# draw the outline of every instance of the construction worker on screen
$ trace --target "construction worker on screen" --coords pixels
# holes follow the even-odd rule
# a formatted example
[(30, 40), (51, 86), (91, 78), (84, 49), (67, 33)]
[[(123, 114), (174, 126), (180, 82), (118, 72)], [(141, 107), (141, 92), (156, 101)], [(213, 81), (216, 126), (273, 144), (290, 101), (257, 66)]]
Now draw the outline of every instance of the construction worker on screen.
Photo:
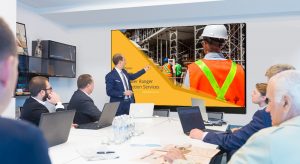
[(168, 77), (172, 77), (173, 73), (172, 66), (168, 61), (168, 58), (166, 58), (163, 60), (164, 64), (162, 67), (162, 72)]
[(192, 90), (201, 91), (205, 92), (215, 97), (220, 100), (233, 103), (240, 106), (245, 106), (245, 75), (243, 67), (229, 59), (225, 59), (223, 54), (221, 52), (222, 46), (223, 48), (225, 42), (228, 38), (227, 30), (224, 25), (207, 25), (204, 29), (200, 39), (202, 39), (201, 43), (203, 47), (205, 56), (204, 58), (196, 61), (188, 66), (188, 70), (184, 80), (184, 87)]

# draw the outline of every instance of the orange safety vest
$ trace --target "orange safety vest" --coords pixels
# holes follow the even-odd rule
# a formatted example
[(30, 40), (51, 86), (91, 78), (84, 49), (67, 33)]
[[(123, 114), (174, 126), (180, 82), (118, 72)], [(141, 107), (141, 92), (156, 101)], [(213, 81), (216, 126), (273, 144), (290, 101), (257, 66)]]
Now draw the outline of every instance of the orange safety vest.
[[(245, 75), (244, 70), (241, 65), (237, 64), (235, 75), (224, 97), (226, 101), (233, 103), (240, 106), (245, 106)], [(190, 88), (193, 89), (205, 92), (216, 97), (217, 95), (211, 84), (204, 73), (201, 69), (196, 63), (193, 63), (189, 65), (188, 66), (190, 81)], [(220, 88), (221, 88), (227, 76), (228, 75), (232, 65), (232, 61), (230, 60), (212, 60), (202, 59), (202, 60), (208, 68), (209, 68), (213, 75)]]
[(172, 77), (172, 69), (171, 64), (167, 63), (163, 65), (162, 68), (163, 73), (168, 77)]

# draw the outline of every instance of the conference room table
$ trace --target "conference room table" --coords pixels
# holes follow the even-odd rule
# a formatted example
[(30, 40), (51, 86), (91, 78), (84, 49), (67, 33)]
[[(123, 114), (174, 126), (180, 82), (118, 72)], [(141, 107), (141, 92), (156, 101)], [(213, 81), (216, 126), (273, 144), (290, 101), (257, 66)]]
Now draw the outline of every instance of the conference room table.
[[(87, 164), (102, 163), (147, 163), (138, 159), (140, 158), (155, 148), (162, 147), (169, 144), (180, 145), (186, 145), (188, 144), (205, 148), (211, 148), (216, 149), (217, 145), (205, 143), (200, 140), (192, 139), (188, 136), (184, 134), (177, 114), (172, 114), (171, 117), (134, 118), (136, 131), (142, 134), (133, 137), (121, 144), (116, 144), (109, 141), (113, 141), (113, 131), (112, 126), (97, 130), (91, 130), (71, 128), (70, 134), (67, 142), (53, 147), (49, 148), (49, 154), (53, 164), (82, 164), (89, 163)], [(96, 153), (99, 150), (107, 150), (116, 152), (116, 154), (120, 157), (116, 159), (90, 161), (85, 158), (85, 154), (92, 152)], [(226, 126), (211, 126), (210, 129), (226, 131)]]

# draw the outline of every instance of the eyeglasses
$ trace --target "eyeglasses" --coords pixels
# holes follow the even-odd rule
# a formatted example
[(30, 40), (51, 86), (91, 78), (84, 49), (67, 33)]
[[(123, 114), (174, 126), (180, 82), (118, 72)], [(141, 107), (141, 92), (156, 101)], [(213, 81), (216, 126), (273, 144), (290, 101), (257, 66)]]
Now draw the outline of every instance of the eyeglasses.
[(52, 87), (44, 89), (43, 90), (47, 91), (48, 90), (52, 91)]

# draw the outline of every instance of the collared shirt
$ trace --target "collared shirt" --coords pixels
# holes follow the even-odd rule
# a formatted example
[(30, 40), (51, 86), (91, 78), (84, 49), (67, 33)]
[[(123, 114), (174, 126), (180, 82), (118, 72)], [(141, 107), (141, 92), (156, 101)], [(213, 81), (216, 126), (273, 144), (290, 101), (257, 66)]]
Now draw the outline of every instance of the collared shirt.
[(79, 89), (89, 97), (91, 96), (83, 90)]
[(266, 108), (268, 106), (266, 105), (262, 107), (257, 108), (259, 109), (257, 110), (262, 110)]
[(36, 98), (31, 96), (31, 97), (37, 101), (41, 104), (45, 106), (45, 102), (40, 100)]
[[(204, 58), (204, 59), (209, 60), (228, 60), (226, 59), (225, 59), (223, 54), (222, 53), (210, 52), (206, 54)], [(187, 70), (183, 83), (184, 88), (189, 89), (190, 87), (190, 81), (189, 74), (189, 70)]]
[[(115, 68), (117, 71), (121, 79), (123, 84), (124, 90), (124, 91), (128, 90), (126, 88), (126, 84), (123, 78), (122, 73), (124, 74), (124, 77), (127, 82), (128, 86), (129, 84), (129, 82), (127, 78), (123, 72), (121, 72), (123, 71), (119, 69), (115, 67)], [(129, 96), (125, 96), (125, 99), (129, 99), (130, 97), (131, 96), (127, 97)]]
[[(115, 68), (117, 71), (122, 81), (124, 89), (125, 92), (126, 90), (126, 84), (124, 80), (123, 79), (122, 73), (125, 74), (122, 72), (123, 71), (119, 69), (115, 67)], [(127, 82), (127, 84), (129, 84), (128, 81), (129, 82), (126, 76), (124, 74), (125, 79)]]
[[(57, 102), (57, 104), (55, 106), (55, 110), (59, 108), (60, 108), (64, 109), (64, 105), (63, 107), (62, 102)], [(31, 96), (31, 97), (41, 104), (48, 108), (45, 102), (42, 101), (36, 98)]]
[(271, 127), (262, 129), (256, 133), (251, 136), (247, 141), (245, 145), (243, 146), (234, 154), (228, 164), (246, 163), (252, 163), (250, 164), (262, 163), (283, 164), (290, 163), (299, 163), (299, 159), (298, 152), (300, 144), (299, 145), (300, 123), (300, 116), (296, 116), (285, 121), (276, 126)]

